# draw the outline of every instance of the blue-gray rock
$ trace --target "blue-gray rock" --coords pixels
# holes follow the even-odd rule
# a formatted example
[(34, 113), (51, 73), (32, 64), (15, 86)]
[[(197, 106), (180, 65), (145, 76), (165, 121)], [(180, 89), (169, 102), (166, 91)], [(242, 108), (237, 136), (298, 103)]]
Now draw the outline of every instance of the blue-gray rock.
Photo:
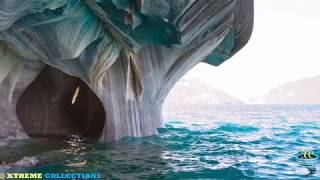
[[(246, 44), (250, 37), (253, 25), (253, 0), (112, 0), (0, 0), (0, 137), (14, 136), (18, 137), (35, 136), (66, 136), (77, 133), (89, 136), (99, 137), (101, 141), (117, 140), (125, 136), (144, 136), (156, 134), (157, 128), (162, 126), (162, 104), (167, 94), (178, 79), (199, 62), (204, 61), (213, 65), (218, 65), (232, 56)], [(73, 93), (80, 87), (78, 100), (72, 103)]]

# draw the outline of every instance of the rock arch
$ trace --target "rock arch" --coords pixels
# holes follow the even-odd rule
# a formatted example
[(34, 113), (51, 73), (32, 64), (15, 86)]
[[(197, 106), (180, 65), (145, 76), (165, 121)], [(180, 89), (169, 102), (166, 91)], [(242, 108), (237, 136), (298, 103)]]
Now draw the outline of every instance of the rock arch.
[[(213, 65), (218, 65), (234, 55), (238, 51), (248, 42), (253, 28), (253, 0), (196, 0), (178, 0), (174, 1), (154, 0), (114, 0), (110, 1), (78, 0), (67, 0), (47, 1), (37, 0), (31, 1), (3, 0), (0, 4), (0, 74), (0, 137), (16, 136), (25, 137), (25, 133), (18, 119), (28, 119), (26, 110), (27, 104), (40, 106), (39, 101), (30, 102), (33, 95), (23, 95), (23, 91), (34, 85), (30, 84), (49, 67), (58, 69), (69, 77), (76, 77), (71, 83), (81, 80), (95, 95), (101, 102), (105, 113), (104, 124), (99, 137), (101, 141), (117, 140), (126, 136), (144, 136), (156, 134), (157, 128), (162, 126), (162, 105), (165, 98), (172, 87), (187, 71), (200, 62), (204, 61)], [(55, 135), (64, 134), (53, 126), (60, 120), (56, 119), (48, 129), (56, 130)], [(26, 129), (30, 126), (28, 121), (22, 120)], [(15, 110), (18, 102), (18, 116)], [(65, 88), (61, 87), (55, 91), (60, 91)], [(40, 129), (38, 135), (45, 131)], [(45, 94), (51, 94), (45, 89)], [(69, 92), (68, 88), (64, 91)]]

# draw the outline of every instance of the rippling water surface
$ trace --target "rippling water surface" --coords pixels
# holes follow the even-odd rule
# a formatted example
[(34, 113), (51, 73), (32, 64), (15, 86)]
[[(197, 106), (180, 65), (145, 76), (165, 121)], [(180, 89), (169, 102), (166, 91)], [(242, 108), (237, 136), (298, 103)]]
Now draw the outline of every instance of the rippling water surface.
[(68, 140), (63, 141), (40, 139), (36, 139), (21, 141), (0, 141), (0, 161), (4, 161), (0, 167), (0, 172), (88, 172), (101, 173), (105, 179), (299, 179), (303, 178), (312, 179), (320, 179), (320, 166), (314, 175), (307, 175), (309, 171), (297, 163), (295, 156), (301, 150), (311, 150), (320, 155), (320, 106), (269, 106), (263, 105), (251, 106), (211, 106), (181, 107), (173, 113), (167, 113), (166, 116), (169, 120), (165, 123), (165, 127), (160, 129), (158, 136), (142, 138), (127, 138), (121, 141), (105, 144), (100, 144), (84, 141), (79, 137), (75, 136)]

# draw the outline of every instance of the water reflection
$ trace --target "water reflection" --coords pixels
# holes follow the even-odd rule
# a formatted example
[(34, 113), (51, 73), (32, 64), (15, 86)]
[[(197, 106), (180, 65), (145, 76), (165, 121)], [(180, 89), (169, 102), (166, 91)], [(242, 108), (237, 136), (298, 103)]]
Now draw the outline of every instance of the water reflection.
[[(33, 143), (32, 140), (21, 146), (7, 141), (7, 145), (0, 147), (0, 156), (7, 161), (15, 162), (25, 156), (35, 156), (40, 162), (38, 166), (21, 168), (19, 170), (39, 172), (85, 172), (102, 173), (105, 179), (254, 179), (258, 178), (265, 179), (304, 179), (309, 172), (297, 162), (295, 156), (297, 152), (306, 148), (314, 150), (318, 155), (320, 146), (319, 131), (320, 106), (273, 106), (219, 107), (194, 107), (184, 109), (188, 115), (174, 116), (178, 118), (167, 122), (164, 128), (159, 129), (159, 136), (140, 138), (126, 138), (121, 141), (101, 144), (89, 142), (81, 137), (76, 135), (62, 142), (58, 142), (58, 147), (47, 147), (41, 150), (36, 147), (46, 147), (44, 142)], [(317, 171), (308, 179), (319, 179), (320, 175)]]
[(84, 143), (85, 139), (79, 135), (71, 135), (71, 137), (65, 141), (66, 145), (65, 148), (62, 149), (61, 152), (64, 152), (66, 155), (65, 159), (68, 159), (65, 161), (65, 165), (71, 167), (81, 167), (86, 166), (87, 161), (86, 161), (84, 157), (86, 153), (86, 149), (87, 149)]

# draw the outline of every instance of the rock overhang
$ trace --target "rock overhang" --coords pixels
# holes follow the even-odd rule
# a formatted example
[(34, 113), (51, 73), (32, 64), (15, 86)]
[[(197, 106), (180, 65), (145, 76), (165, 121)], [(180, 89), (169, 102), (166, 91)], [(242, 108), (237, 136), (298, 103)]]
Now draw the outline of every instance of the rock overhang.
[[(0, 40), (5, 49), (1, 55), (9, 57), (10, 61), (0, 60), (0, 66), (9, 67), (10, 71), (0, 71), (0, 77), (3, 95), (10, 98), (4, 104), (9, 104), (10, 113), (6, 116), (14, 121), (18, 119), (14, 109), (21, 95), (40, 73), (45, 64), (56, 68), (69, 75), (79, 78), (86, 84), (100, 100), (106, 114), (106, 122), (102, 131), (101, 139), (118, 139), (124, 136), (140, 136), (154, 134), (161, 121), (161, 103), (172, 86), (185, 72), (199, 62), (204, 61), (213, 65), (219, 65), (233, 55), (248, 42), (251, 33), (253, 24), (253, 0), (210, 1), (178, 0), (173, 1), (155, 0), (81, 0), (32, 0), (28, 1), (10, 0), (2, 0), (0, 12)], [(31, 62), (43, 67), (34, 69), (25, 66)], [(26, 82), (19, 86), (13, 79)], [(152, 113), (160, 117), (150, 121)], [(30, 74), (25, 78), (20, 71)], [(5, 116), (0, 118), (0, 122), (9, 120), (3, 120)], [(150, 107), (150, 101), (155, 103)]]

